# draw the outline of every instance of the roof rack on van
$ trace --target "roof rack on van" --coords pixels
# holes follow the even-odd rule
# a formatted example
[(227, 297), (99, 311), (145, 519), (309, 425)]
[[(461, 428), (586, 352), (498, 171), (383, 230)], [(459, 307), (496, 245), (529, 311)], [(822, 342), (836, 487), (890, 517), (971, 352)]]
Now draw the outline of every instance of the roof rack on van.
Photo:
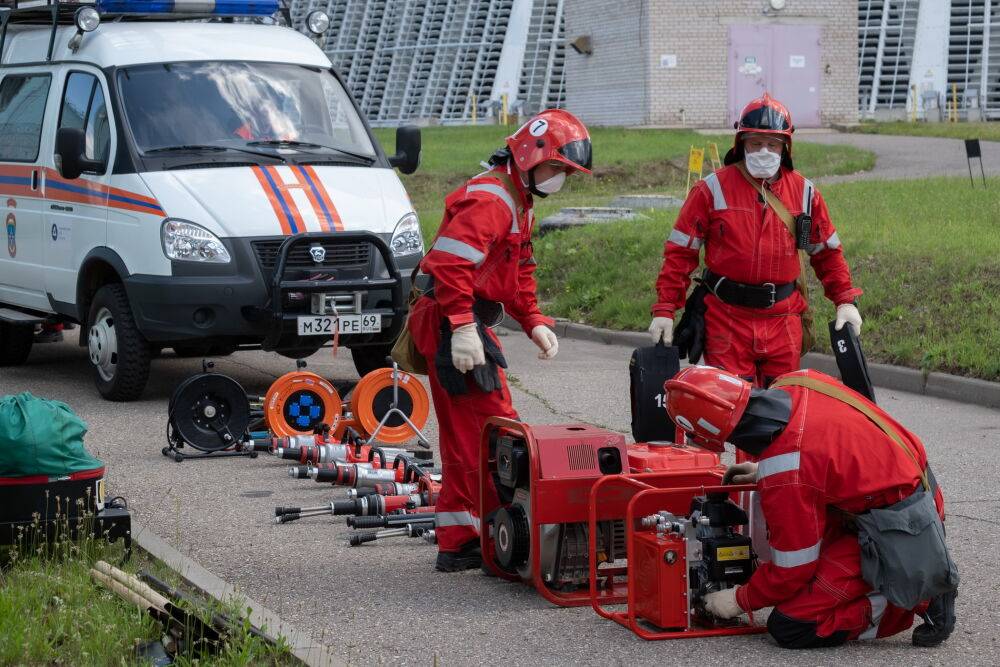
[(211, 10), (207, 10), (208, 3), (203, 0), (0, 0), (0, 60), (1, 62), (9, 24), (33, 25), (51, 25), (51, 32), (46, 60), (51, 60), (57, 26), (77, 24), (79, 33), (84, 32), (75, 18), (82, 9), (89, 8), (91, 15), (95, 11), (102, 18), (112, 18), (116, 21), (149, 21), (206, 19), (211, 20), (230, 20), (235, 17), (268, 18), (280, 11), (287, 24), (292, 25), (288, 0), (215, 0)]

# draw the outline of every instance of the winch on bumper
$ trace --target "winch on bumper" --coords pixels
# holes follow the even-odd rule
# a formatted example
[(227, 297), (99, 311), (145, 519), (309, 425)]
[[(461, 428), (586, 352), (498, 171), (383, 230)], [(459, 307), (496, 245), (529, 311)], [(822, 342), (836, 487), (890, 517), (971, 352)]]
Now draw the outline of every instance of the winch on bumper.
[(161, 345), (202, 340), (261, 345), (264, 349), (280, 350), (320, 344), (334, 335), (334, 317), (339, 318), (341, 343), (349, 347), (390, 345), (405, 322), (410, 272), (423, 256), (417, 253), (396, 259), (384, 237), (370, 232), (351, 231), (334, 233), (307, 233), (281, 238), (222, 239), (233, 260), (226, 266), (174, 262), (172, 276), (131, 275), (124, 281), (139, 329), (147, 340)]

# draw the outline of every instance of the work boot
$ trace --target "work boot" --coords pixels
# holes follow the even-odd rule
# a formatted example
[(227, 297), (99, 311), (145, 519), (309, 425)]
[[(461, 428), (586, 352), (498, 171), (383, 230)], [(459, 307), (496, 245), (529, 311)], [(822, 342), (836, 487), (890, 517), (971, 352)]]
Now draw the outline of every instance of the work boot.
[(955, 600), (957, 596), (957, 590), (935, 597), (930, 603), (926, 612), (922, 617), (926, 622), (914, 630), (912, 636), (913, 645), (923, 647), (935, 647), (946, 641), (954, 629), (956, 621), (955, 608)]
[(439, 552), (437, 556), (436, 565), (436, 570), (443, 572), (457, 572), (481, 567), (482, 561), (480, 548), (478, 540), (468, 542), (461, 547), (459, 551), (455, 552)]

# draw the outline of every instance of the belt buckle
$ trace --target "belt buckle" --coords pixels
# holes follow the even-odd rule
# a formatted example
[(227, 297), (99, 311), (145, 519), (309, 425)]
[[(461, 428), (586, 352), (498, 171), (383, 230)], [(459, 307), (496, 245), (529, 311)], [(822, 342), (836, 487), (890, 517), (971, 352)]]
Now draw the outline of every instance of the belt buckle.
[(770, 295), (769, 293), (770, 303), (765, 307), (769, 308), (773, 307), (776, 303), (776, 284), (769, 282), (762, 284), (762, 286), (769, 289)]

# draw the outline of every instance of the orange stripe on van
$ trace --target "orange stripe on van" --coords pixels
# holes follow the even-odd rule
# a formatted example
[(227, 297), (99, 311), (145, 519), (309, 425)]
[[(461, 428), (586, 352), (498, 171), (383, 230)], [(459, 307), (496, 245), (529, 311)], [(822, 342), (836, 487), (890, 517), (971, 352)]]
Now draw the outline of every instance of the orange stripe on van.
[(343, 231), (344, 227), (343, 222), (323, 183), (311, 165), (306, 165), (301, 167), (318, 192), (321, 202), (326, 208), (332, 218), (333, 225), (336, 231)]
[(287, 236), (292, 234), (292, 230), (288, 220), (278, 200), (274, 189), (269, 182), (267, 176), (264, 172), (262, 167), (258, 166), (251, 167), (254, 174), (257, 178), (266, 197), (271, 205), (277, 219), (281, 227), (282, 233)]

